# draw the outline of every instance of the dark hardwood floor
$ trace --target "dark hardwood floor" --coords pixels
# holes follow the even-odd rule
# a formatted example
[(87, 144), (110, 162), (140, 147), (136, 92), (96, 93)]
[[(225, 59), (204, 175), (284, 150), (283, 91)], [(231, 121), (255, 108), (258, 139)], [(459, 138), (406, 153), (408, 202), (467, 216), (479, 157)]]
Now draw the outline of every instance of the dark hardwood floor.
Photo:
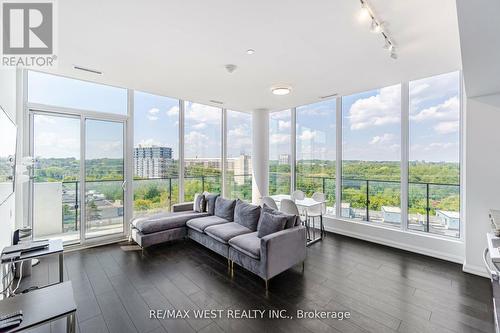
[[(73, 282), (74, 294), (78, 307), (77, 315), (79, 332), (221, 332), (479, 332), (494, 332), (490, 280), (463, 273), (459, 265), (329, 233), (324, 241), (309, 247), (304, 274), (299, 266), (272, 278), (267, 296), (261, 279), (236, 266), (233, 278), (227, 273), (227, 260), (189, 240), (176, 242), (148, 249), (144, 252), (124, 249), (122, 244), (115, 244), (65, 254), (65, 276)], [(297, 309), (339, 311), (350, 311), (352, 318), (343, 320), (327, 319), (241, 319), (185, 319), (149, 320), (149, 309), (285, 309), (293, 316)], [(58, 280), (57, 262), (54, 258), (44, 260), (34, 268), (32, 276), (22, 281), (21, 290), (30, 285), (41, 285)], [(64, 331), (64, 320), (36, 329), (37, 332)]]

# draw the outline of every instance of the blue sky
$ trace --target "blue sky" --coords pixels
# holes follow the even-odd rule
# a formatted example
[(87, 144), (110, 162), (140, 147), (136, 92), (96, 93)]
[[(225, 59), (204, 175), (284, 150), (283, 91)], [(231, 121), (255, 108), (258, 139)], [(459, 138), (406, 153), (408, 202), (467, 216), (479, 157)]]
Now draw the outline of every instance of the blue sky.
[[(455, 72), (410, 82), (410, 160), (443, 161), (457, 162), (459, 158), (459, 73)], [(396, 85), (343, 97), (342, 113), (343, 155), (345, 159), (387, 161), (400, 160), (400, 85)], [(38, 73), (29, 72), (29, 98), (31, 102), (122, 114), (126, 112), (126, 89), (112, 87)], [(178, 100), (136, 91), (135, 96), (134, 145), (161, 145), (173, 148), (174, 159), (178, 157)], [(297, 108), (297, 159), (319, 158), (335, 160), (335, 100), (329, 100)], [(221, 132), (221, 109), (196, 103), (185, 102), (185, 141), (186, 157), (220, 157)], [(79, 157), (79, 132), (78, 119), (47, 117), (38, 116), (37, 121), (36, 154), (48, 157)], [(251, 115), (228, 110), (228, 157), (237, 156), (241, 153), (251, 154)], [(270, 114), (270, 159), (277, 159), (280, 154), (290, 154), (290, 109)], [(112, 126), (104, 131), (98, 128), (89, 134), (98, 149), (89, 149), (88, 158), (120, 156), (121, 130), (120, 126)]]

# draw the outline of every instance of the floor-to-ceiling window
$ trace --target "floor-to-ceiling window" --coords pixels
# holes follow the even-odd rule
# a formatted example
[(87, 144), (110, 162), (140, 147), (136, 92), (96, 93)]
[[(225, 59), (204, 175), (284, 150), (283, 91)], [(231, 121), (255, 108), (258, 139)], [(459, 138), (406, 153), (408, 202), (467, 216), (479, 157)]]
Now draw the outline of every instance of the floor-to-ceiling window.
[(285, 111), (274, 112), (270, 113), (269, 120), (269, 195), (282, 194), (289, 194), (291, 189), (291, 119), (291, 110), (283, 110)]
[(226, 118), (227, 124), (227, 136), (226, 181), (226, 195), (230, 198), (240, 198), (241, 200), (252, 201), (252, 161), (251, 157), (252, 153), (252, 116), (251, 114), (227, 110), (227, 114)]
[(399, 226), (401, 222), (400, 195), (401, 159), (401, 85), (396, 85), (384, 88), (348, 96), (342, 97), (342, 134), (343, 138), (342, 147), (342, 216), (355, 219), (380, 223), (391, 226)]
[(28, 132), (30, 139), (29, 150), (36, 160), (31, 181), (29, 212), (35, 238), (62, 238), (66, 243), (104, 236), (123, 235), (125, 219), (125, 132), (127, 117), (127, 90), (95, 83), (37, 72), (28, 71), (26, 76), (27, 82), (27, 94), (26, 109), (29, 115), (29, 122), (25, 128)]
[(222, 110), (218, 108), (196, 103), (188, 102), (184, 102), (184, 119), (185, 123), (184, 134), (184, 163), (185, 167), (184, 174), (184, 199), (188, 201), (192, 200), (195, 193), (200, 193), (205, 191), (221, 193), (221, 172), (222, 168), (221, 147), (221, 140)]
[(460, 72), (454, 72), (409, 82), (410, 111), (409, 120), (409, 169), (408, 208), (408, 228), (413, 230), (426, 231), (431, 233), (455, 237), (460, 236), (460, 132)]
[(296, 111), (296, 189), (304, 191), (307, 196), (311, 196), (315, 192), (321, 192), (326, 194), (327, 200), (327, 209), (329, 214), (335, 214), (335, 200), (336, 154), (336, 100), (332, 99), (317, 103), (298, 107)]
[(179, 165), (178, 161), (179, 155), (179, 100), (138, 91), (134, 91), (134, 150), (133, 154), (134, 174), (134, 215), (148, 214), (160, 211), (169, 211), (174, 203), (178, 202), (179, 189), (178, 185)]

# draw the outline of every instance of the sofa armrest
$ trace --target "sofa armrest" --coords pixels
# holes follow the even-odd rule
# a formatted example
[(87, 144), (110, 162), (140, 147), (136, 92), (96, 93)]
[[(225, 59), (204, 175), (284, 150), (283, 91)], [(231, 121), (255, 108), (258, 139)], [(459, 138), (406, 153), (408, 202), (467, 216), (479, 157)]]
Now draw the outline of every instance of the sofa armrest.
[(172, 207), (172, 212), (177, 212), (192, 211), (194, 203), (192, 202), (186, 202), (182, 203), (174, 204)]
[(299, 226), (284, 230), (267, 235), (261, 238), (261, 259), (265, 269), (265, 274), (268, 279), (284, 271), (305, 260), (306, 256), (306, 231), (304, 226)]

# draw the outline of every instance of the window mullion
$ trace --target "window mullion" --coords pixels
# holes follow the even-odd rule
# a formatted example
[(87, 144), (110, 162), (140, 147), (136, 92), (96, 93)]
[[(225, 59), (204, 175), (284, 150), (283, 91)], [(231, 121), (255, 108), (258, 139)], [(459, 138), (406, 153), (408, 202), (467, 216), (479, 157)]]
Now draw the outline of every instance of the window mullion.
[(401, 85), (401, 176), (400, 193), (401, 215), (401, 229), (405, 232), (408, 228), (408, 202), (409, 182), (408, 184), (409, 176), (409, 107), (410, 109), (409, 100), (409, 83), (404, 81)]

